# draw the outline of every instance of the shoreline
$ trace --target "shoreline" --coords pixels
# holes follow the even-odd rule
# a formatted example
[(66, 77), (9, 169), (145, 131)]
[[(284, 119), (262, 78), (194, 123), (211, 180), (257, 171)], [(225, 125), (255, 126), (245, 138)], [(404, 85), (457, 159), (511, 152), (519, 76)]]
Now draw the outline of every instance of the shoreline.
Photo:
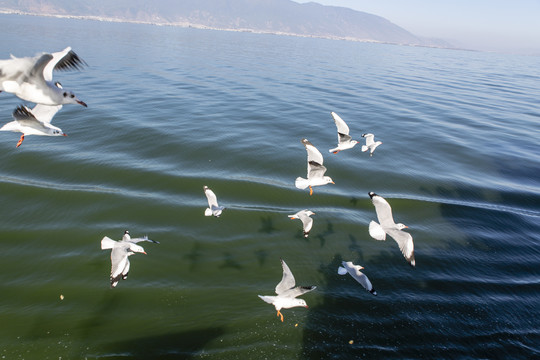
[(421, 47), (438, 49), (459, 50), (473, 51), (475, 50), (462, 49), (447, 47), (416, 44), (400, 43), (388, 42), (370, 39), (363, 39), (352, 37), (345, 37), (326, 35), (313, 35), (274, 31), (257, 30), (248, 28), (220, 28), (186, 22), (168, 22), (150, 21), (134, 20), (112, 17), (105, 17), (90, 15), (45, 14), (6, 9), (0, 9), (0, 14), (11, 15), (34, 16), (67, 19), (84, 20), (105, 22), (120, 23), (138, 24), (158, 26), (166, 26), (197, 29), (236, 32), (247, 32), (257, 34), (265, 34), (283, 36), (292, 36), (297, 37), (347, 41), (381, 44), (416, 47)]

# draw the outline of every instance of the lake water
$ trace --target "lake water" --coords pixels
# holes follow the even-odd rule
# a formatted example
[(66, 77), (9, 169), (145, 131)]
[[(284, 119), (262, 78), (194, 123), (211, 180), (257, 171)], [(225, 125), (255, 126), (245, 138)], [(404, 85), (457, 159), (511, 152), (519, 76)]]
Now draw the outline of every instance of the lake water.
[[(82, 72), (56, 72), (54, 77), (88, 104), (88, 108), (67, 104), (53, 121), (67, 133), (68, 137), (27, 136), (20, 148), (14, 148), (20, 134), (0, 132), (0, 358), (11, 359), (379, 359), (487, 358), (524, 359), (540, 357), (540, 58), (496, 54), (208, 30), (0, 14), (2, 33), (0, 58), (31, 56), (43, 51), (54, 52), (69, 46), (89, 64)], [(415, 242), (416, 269), (409, 266), (393, 240), (377, 241), (368, 235), (368, 223), (377, 217), (368, 195), (372, 190), (390, 201), (396, 221), (407, 224)], [(161, 244), (141, 243), (149, 255), (132, 255), (130, 277), (112, 290), (109, 285), (110, 252), (99, 249), (103, 235), (118, 240), (127, 228), (133, 236), (147, 235)], [(285, 309), (283, 324), (272, 307), (256, 295), (272, 295), (282, 275), (279, 257), (286, 261), (300, 285), (318, 285), (316, 290), (302, 296), (310, 308)], [(295, 177), (306, 175), (306, 152), (300, 141), (304, 136), (320, 149), (334, 184), (314, 188), (313, 196), (294, 187)], [(370, 131), (383, 143), (371, 157), (357, 147), (335, 155), (328, 152), (338, 140), (330, 112), (335, 111), (347, 122), (355, 139)], [(372, 296), (350, 277), (336, 274), (342, 259), (363, 265), (379, 296)], [(204, 184), (212, 188), (226, 209), (220, 218), (205, 217)], [(290, 221), (287, 216), (307, 207), (316, 213), (310, 237), (304, 240), (299, 220)], [(1, 124), (10, 121), (13, 109), (23, 102), (11, 94), (0, 93)]]

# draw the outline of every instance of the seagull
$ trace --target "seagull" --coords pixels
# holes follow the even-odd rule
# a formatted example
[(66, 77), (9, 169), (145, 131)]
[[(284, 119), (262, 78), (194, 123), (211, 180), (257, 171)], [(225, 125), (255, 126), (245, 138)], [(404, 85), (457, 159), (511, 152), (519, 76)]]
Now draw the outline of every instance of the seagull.
[(374, 139), (374, 135), (370, 133), (364, 133), (366, 134), (362, 134), (362, 137), (366, 138), (366, 145), (362, 145), (361, 151), (365, 152), (369, 150), (370, 150), (370, 155), (371, 157), (376, 148), (377, 147), (383, 143), (380, 141), (375, 142)]
[(283, 270), (283, 276), (281, 281), (277, 285), (275, 289), (277, 296), (265, 296), (257, 295), (264, 301), (274, 305), (277, 311), (277, 317), (278, 315), (283, 323), (283, 316), (280, 311), (283, 308), (302, 307), (309, 308), (303, 299), (295, 299), (297, 297), (315, 289), (316, 289), (316, 286), (310, 286), (306, 287), (300, 286), (296, 286), (294, 277), (291, 271), (283, 259), (280, 258)]
[(348, 273), (367, 290), (367, 291), (376, 296), (377, 294), (370, 281), (365, 274), (359, 271), (365, 268), (359, 265), (356, 265), (349, 261), (348, 262), (342, 261), (342, 265), (338, 269), (338, 275), (345, 275)]
[(307, 238), (311, 229), (313, 225), (313, 220), (310, 216), (315, 214), (315, 213), (309, 210), (305, 209), (305, 210), (298, 211), (296, 214), (292, 215), (288, 215), (288, 217), (292, 220), (296, 219), (300, 219), (302, 221), (303, 227), (303, 233), (305, 238)]
[(112, 263), (110, 279), (111, 284), (111, 288), (116, 287), (120, 279), (126, 280), (129, 272), (130, 266), (129, 258), (128, 257), (136, 253), (141, 253), (146, 255), (144, 248), (136, 244), (139, 242), (146, 241), (159, 244), (159, 242), (149, 239), (146, 235), (142, 238), (131, 238), (129, 231), (126, 230), (121, 241), (116, 241), (106, 236), (101, 240), (101, 249), (112, 249), (111, 254), (111, 263)]
[(30, 109), (25, 106), (18, 106), (14, 111), (12, 115), (15, 120), (6, 124), (0, 128), (0, 131), (6, 131), (21, 132), (22, 134), (16, 146), (19, 147), (22, 143), (26, 135), (60, 136), (67, 136), (61, 129), (55, 126), (51, 125), (51, 121), (54, 116), (62, 107), (62, 105), (51, 106), (47, 105), (38, 104), (32, 109)]
[(53, 75), (53, 70), (65, 70), (80, 69), (86, 64), (69, 46), (62, 51), (53, 53), (46, 53), (33, 57), (16, 58), (12, 54), (11, 59), (5, 60), (0, 60), (0, 91), (5, 91), (9, 93), (13, 93), (20, 98), (27, 101), (45, 105), (78, 104), (87, 107), (86, 103), (78, 99), (72, 92), (64, 90), (60, 84), (52, 81)]
[(212, 216), (219, 217), (224, 209), (226, 208), (218, 205), (217, 198), (215, 194), (211, 189), (206, 186), (203, 187), (203, 188), (208, 201), (208, 208), (206, 208), (205, 212), (205, 216)]
[(386, 234), (390, 235), (397, 243), (406, 260), (414, 267), (415, 266), (414, 249), (413, 239), (410, 234), (401, 230), (409, 227), (401, 223), (395, 223), (393, 219), (391, 206), (384, 198), (378, 195), (373, 192), (369, 192), (369, 195), (375, 208), (379, 224), (372, 220), (369, 225), (369, 232), (370, 236), (377, 240), (386, 240)]
[(322, 155), (314, 145), (305, 138), (301, 140), (307, 151), (307, 179), (297, 177), (295, 181), (295, 186), (300, 189), (304, 189), (309, 186), (310, 192), (312, 196), (313, 192), (312, 186), (316, 186), (325, 185), (329, 183), (334, 184), (333, 180), (329, 177), (324, 175), (327, 169), (323, 165), (323, 159)]
[(338, 136), (338, 142), (337, 147), (329, 150), (329, 152), (336, 154), (340, 151), (352, 148), (359, 142), (356, 140), (352, 140), (352, 138), (349, 134), (349, 128), (345, 122), (334, 112), (330, 112), (333, 118), (337, 128)]

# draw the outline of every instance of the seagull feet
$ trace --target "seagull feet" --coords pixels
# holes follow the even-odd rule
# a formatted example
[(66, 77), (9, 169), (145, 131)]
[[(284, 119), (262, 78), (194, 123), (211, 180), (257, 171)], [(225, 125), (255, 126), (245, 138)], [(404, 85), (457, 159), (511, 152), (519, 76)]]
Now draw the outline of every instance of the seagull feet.
[(334, 151), (333, 154), (337, 154), (340, 150), (336, 150), (338, 151)]
[(24, 134), (22, 135), (21, 136), (17, 144), (16, 143), (16, 148), (18, 148), (22, 143), (24, 139)]
[(313, 191), (312, 186), (309, 186), (310, 192), (310, 197), (313, 193)]
[(279, 310), (277, 312), (277, 316), (281, 318), (281, 322), (283, 322), (284, 321), (283, 316)]

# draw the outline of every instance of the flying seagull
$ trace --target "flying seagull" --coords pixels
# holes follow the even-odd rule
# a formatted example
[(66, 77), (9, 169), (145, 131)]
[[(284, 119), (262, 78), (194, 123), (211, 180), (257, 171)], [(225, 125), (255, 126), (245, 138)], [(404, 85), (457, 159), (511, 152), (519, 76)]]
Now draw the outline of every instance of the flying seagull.
[(112, 249), (111, 254), (111, 264), (112, 262), (110, 280), (112, 288), (116, 287), (120, 279), (126, 280), (127, 278), (130, 267), (130, 262), (128, 257), (136, 253), (146, 254), (145, 249), (136, 243), (146, 241), (159, 244), (159, 242), (149, 239), (146, 235), (142, 238), (131, 238), (129, 231), (126, 230), (121, 241), (116, 241), (106, 236), (101, 240), (101, 249)]
[(363, 147), (360, 149), (364, 152), (370, 150), (370, 155), (371, 157), (373, 153), (378, 146), (382, 144), (381, 140), (376, 142), (374, 140), (374, 135), (370, 133), (366, 133), (361, 135), (366, 139), (366, 144), (361, 146)]
[(414, 267), (415, 266), (414, 249), (413, 239), (410, 234), (402, 230), (409, 227), (401, 223), (395, 223), (393, 219), (391, 206), (384, 198), (378, 195), (373, 192), (369, 192), (369, 195), (375, 208), (379, 223), (371, 221), (369, 225), (369, 232), (370, 236), (377, 240), (385, 240), (387, 234), (393, 238), (397, 243), (406, 260)]
[(342, 261), (342, 265), (338, 269), (338, 274), (343, 275), (349, 274), (367, 290), (367, 291), (376, 296), (377, 294), (370, 281), (365, 274), (359, 271), (365, 268), (359, 265), (356, 265), (349, 261), (348, 262)]
[(33, 57), (16, 58), (12, 54), (11, 59), (4, 60), (0, 60), (0, 91), (5, 91), (13, 94), (26, 101), (47, 105), (76, 104), (87, 106), (84, 102), (80, 100), (70, 91), (65, 90), (57, 82), (53, 82), (53, 70), (65, 70), (80, 69), (86, 64), (69, 46), (62, 51), (53, 53), (46, 53)]
[(283, 270), (283, 276), (281, 281), (277, 285), (275, 289), (277, 296), (264, 296), (258, 295), (263, 301), (274, 305), (278, 315), (283, 323), (283, 316), (280, 311), (283, 308), (302, 307), (309, 308), (303, 299), (295, 299), (297, 297), (315, 289), (316, 289), (316, 286), (310, 286), (306, 287), (300, 286), (296, 286), (294, 277), (291, 271), (283, 259), (280, 258)]
[(349, 133), (349, 128), (343, 119), (334, 112), (330, 112), (333, 118), (337, 128), (338, 136), (338, 142), (337, 147), (329, 150), (329, 152), (336, 154), (340, 151), (352, 148), (359, 142), (357, 140), (353, 140)]
[(203, 189), (207, 198), (209, 207), (205, 209), (205, 216), (212, 216), (219, 217), (224, 209), (226, 208), (218, 205), (217, 198), (215, 194), (211, 189), (204, 185)]
[(300, 189), (304, 189), (309, 186), (310, 192), (312, 196), (313, 192), (312, 186), (316, 186), (325, 185), (329, 183), (334, 184), (333, 180), (329, 177), (324, 175), (327, 169), (323, 165), (323, 159), (322, 155), (315, 146), (305, 138), (300, 141), (305, 146), (307, 153), (307, 179), (297, 177), (295, 181), (295, 186)]
[(47, 105), (38, 104), (31, 110), (25, 106), (18, 106), (14, 111), (12, 115), (15, 120), (6, 124), (0, 128), (0, 131), (6, 131), (21, 132), (22, 134), (16, 146), (19, 147), (22, 143), (26, 135), (60, 136), (67, 136), (61, 129), (51, 124), (51, 121), (54, 116), (62, 107), (62, 105), (51, 106)]
[(292, 220), (297, 219), (301, 220), (301, 221), (303, 225), (303, 234), (305, 238), (307, 238), (311, 229), (313, 225), (313, 220), (310, 216), (316, 214), (308, 209), (299, 211), (293, 215), (288, 215), (288, 217)]

